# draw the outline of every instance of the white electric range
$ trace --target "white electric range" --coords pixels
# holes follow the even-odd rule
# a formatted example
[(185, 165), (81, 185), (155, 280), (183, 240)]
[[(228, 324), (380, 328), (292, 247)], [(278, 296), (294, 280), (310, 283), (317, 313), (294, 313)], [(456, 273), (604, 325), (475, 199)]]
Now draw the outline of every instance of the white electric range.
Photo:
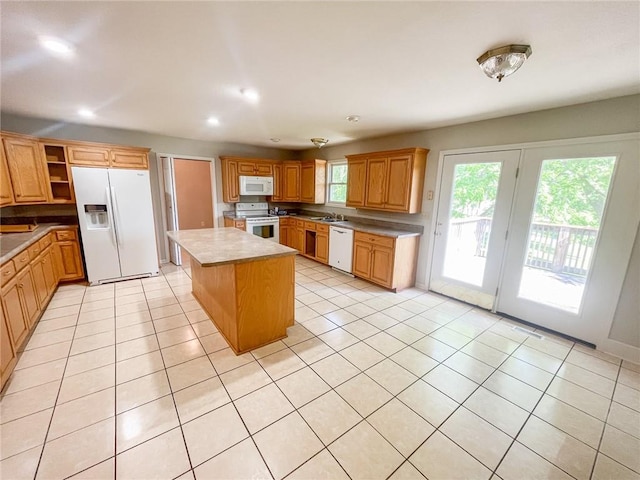
[(236, 203), (235, 212), (236, 217), (245, 219), (246, 227), (246, 231), (253, 234), (278, 243), (279, 241), (279, 216), (269, 215), (267, 202), (257, 202), (255, 203)]

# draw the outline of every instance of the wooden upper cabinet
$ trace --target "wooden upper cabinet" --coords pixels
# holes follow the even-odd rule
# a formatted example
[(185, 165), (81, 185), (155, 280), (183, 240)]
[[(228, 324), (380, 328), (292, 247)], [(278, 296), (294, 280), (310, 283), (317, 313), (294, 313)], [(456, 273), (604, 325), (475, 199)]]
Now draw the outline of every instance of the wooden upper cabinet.
[(317, 159), (310, 161), (303, 161), (301, 165), (301, 178), (300, 201), (304, 203), (325, 204), (326, 172), (326, 161)]
[(14, 203), (14, 199), (13, 190), (11, 184), (7, 162), (3, 147), (4, 146), (0, 145), (0, 206), (10, 205)]
[(283, 184), (282, 201), (289, 202), (300, 202), (300, 188), (301, 166), (299, 162), (284, 162), (282, 167), (283, 169)]
[(126, 149), (112, 149), (110, 153), (110, 166), (117, 168), (144, 169), (148, 169), (148, 155), (146, 150)]
[(283, 167), (282, 163), (275, 163), (273, 166), (273, 170), (274, 184), (273, 182), (274, 192), (271, 197), (271, 201), (275, 202), (279, 202), (283, 201), (283, 190), (284, 186), (283, 173)]
[(67, 147), (68, 157), (68, 164), (83, 166), (103, 167), (136, 169), (148, 169), (148, 155), (149, 149), (132, 147), (120, 147), (104, 144), (79, 143), (69, 143)]
[(407, 149), (352, 155), (348, 156), (347, 206), (408, 213), (417, 213), (421, 211), (424, 180), (428, 150), (420, 148)]
[(238, 175), (255, 176), (273, 176), (273, 163), (269, 161), (254, 160), (248, 159), (238, 161)]
[(72, 177), (69, 165), (67, 161), (67, 152), (65, 143), (40, 142), (40, 146), (43, 158), (44, 158), (48, 175), (49, 191), (49, 201), (52, 203), (75, 203), (75, 196), (72, 183)]
[(3, 142), (14, 195), (16, 203), (43, 203), (48, 201), (48, 190), (47, 179), (38, 141), (30, 137), (20, 136), (3, 136)]
[(250, 176), (255, 175), (256, 171), (256, 167), (254, 162), (243, 161), (239, 161), (241, 162), (238, 162), (238, 174), (241, 175), (248, 175)]
[(110, 163), (110, 153), (108, 148), (96, 146), (70, 145), (68, 148), (69, 163), (76, 165), (91, 166), (108, 167)]
[(223, 193), (223, 201), (228, 203), (239, 202), (239, 183), (238, 162), (232, 159), (221, 157)]
[[(412, 159), (411, 155), (400, 155), (402, 156), (388, 157), (386, 164), (386, 177), (387, 183), (385, 187), (386, 192), (385, 209), (390, 210), (396, 210), (403, 212), (409, 209), (410, 203), (412, 163)], [(400, 184), (404, 188), (397, 188)]]
[(353, 207), (363, 207), (365, 204), (365, 196), (367, 176), (367, 163), (366, 158), (362, 158), (358, 159), (348, 159), (348, 168), (347, 189), (346, 206)]
[(368, 161), (367, 170), (367, 180), (365, 190), (365, 205), (366, 207), (383, 209), (385, 205), (387, 186), (387, 158), (373, 158)]

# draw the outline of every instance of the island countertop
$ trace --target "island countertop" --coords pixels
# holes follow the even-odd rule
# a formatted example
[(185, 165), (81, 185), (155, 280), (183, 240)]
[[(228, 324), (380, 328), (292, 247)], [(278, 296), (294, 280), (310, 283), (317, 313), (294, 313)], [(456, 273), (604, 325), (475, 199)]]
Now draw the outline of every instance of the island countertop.
[(297, 250), (231, 227), (226, 228), (215, 228), (173, 231), (167, 232), (168, 237), (186, 250), (189, 255), (203, 267), (237, 263), (250, 262), (269, 258), (294, 255), (298, 254)]

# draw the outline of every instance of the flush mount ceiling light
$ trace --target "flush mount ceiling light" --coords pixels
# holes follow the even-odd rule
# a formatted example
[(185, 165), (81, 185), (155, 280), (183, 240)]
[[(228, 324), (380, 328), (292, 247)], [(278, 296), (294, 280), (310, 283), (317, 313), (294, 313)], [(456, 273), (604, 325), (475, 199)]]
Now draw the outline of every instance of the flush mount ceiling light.
[(39, 36), (38, 39), (41, 46), (53, 54), (59, 56), (65, 57), (69, 57), (73, 55), (75, 50), (72, 45), (60, 39), (54, 37), (48, 36)]
[(497, 78), (499, 82), (505, 77), (511, 75), (521, 67), (527, 58), (531, 55), (532, 51), (530, 45), (509, 45), (490, 50), (481, 55), (477, 60), (481, 68), (488, 77), (493, 78)]
[(211, 125), (212, 126), (218, 126), (220, 123), (219, 119), (215, 117), (209, 117), (207, 120), (207, 124)]
[(328, 143), (330, 141), (327, 139), (322, 138), (314, 137), (316, 138), (311, 138), (310, 140), (316, 147), (320, 148)]
[(356, 115), (350, 115), (346, 117), (346, 121), (347, 120), (350, 122), (356, 123), (360, 120), (360, 116)]
[(272, 137), (271, 139), (270, 137), (270, 141), (271, 141), (275, 143), (277, 143), (281, 141), (281, 139), (276, 137)]

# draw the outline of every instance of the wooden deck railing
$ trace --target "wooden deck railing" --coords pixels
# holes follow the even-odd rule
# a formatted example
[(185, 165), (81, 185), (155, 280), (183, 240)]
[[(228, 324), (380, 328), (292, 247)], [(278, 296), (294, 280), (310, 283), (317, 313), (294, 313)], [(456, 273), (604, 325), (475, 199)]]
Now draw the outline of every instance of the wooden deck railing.
[[(581, 276), (586, 276), (591, 262), (598, 232), (598, 228), (582, 227), (542, 223), (533, 223), (532, 227), (530, 241), (525, 265), (535, 268), (549, 270), (558, 273), (563, 273)], [(464, 237), (468, 238), (475, 237), (475, 256), (486, 257), (491, 225), (491, 218), (479, 217), (451, 221), (451, 228), (449, 234), (460, 240)]]

